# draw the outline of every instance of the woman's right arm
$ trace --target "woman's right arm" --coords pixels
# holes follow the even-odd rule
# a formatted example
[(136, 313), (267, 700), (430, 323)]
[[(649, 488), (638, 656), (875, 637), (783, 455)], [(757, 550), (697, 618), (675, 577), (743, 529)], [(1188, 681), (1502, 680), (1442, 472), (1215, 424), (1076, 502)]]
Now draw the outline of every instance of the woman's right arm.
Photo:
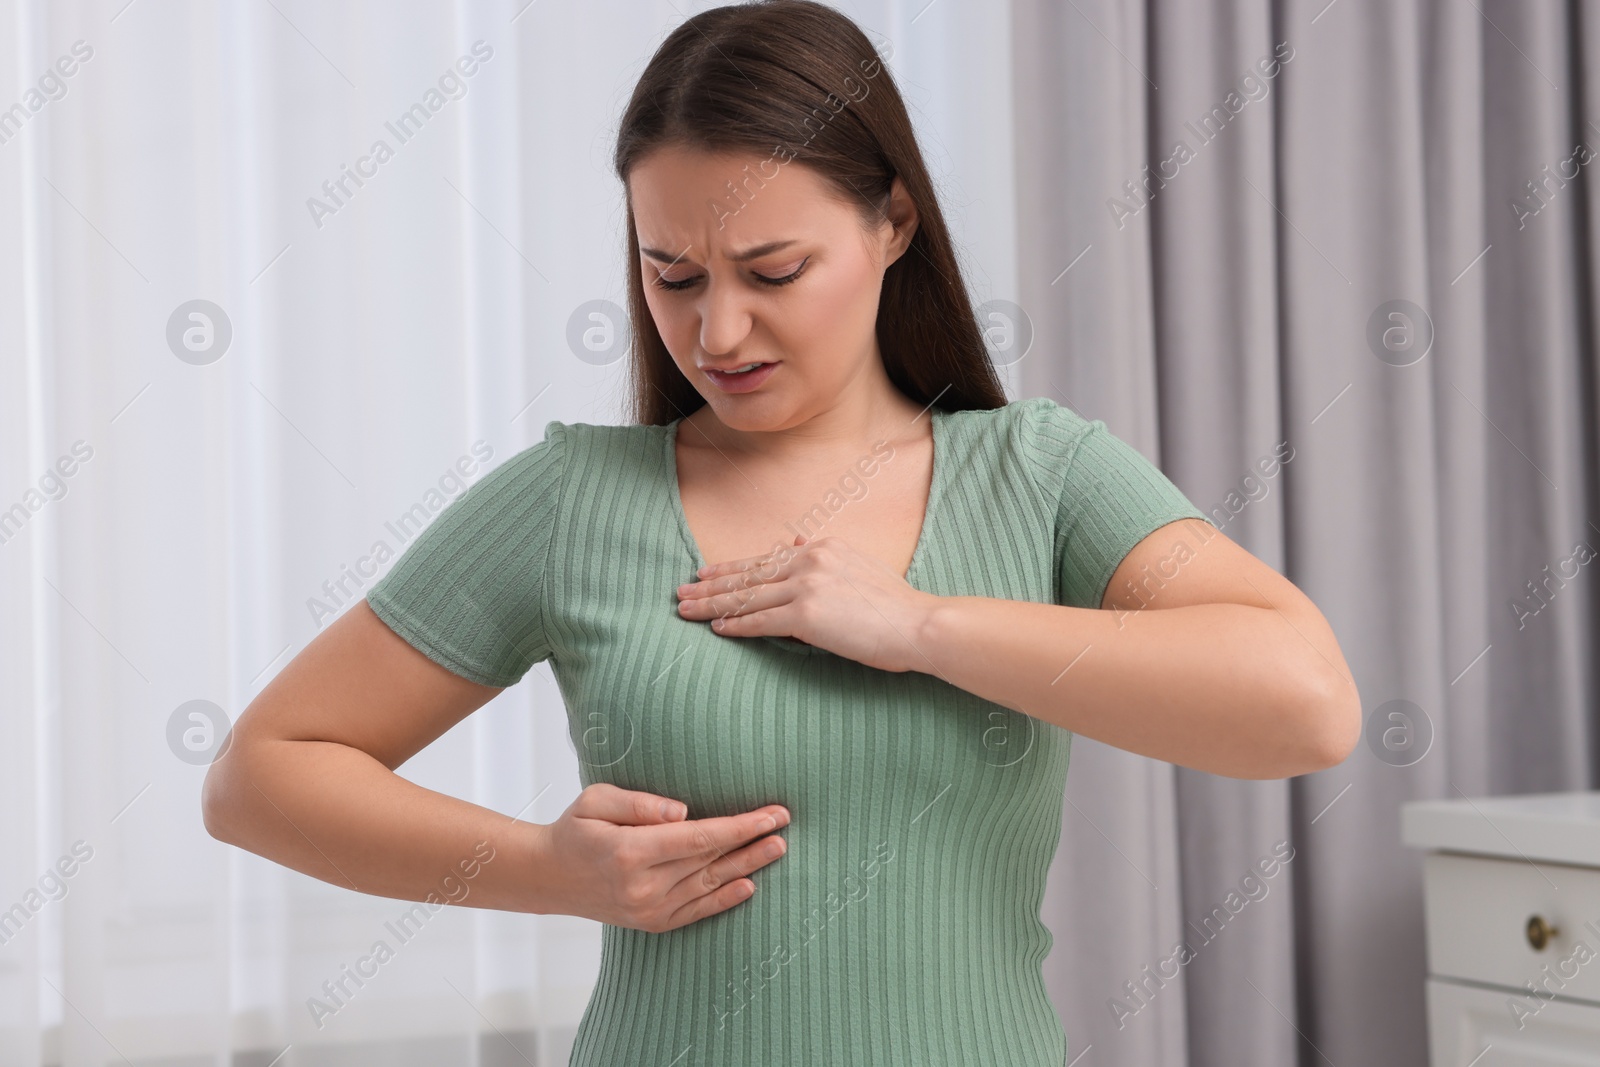
[(455, 675), (414, 648), (382, 622), (364, 600), (354, 605), (307, 645), (244, 710), (205, 779), (202, 794), (204, 824), (212, 836), (319, 879), (367, 894), (521, 912), (572, 914), (642, 929), (667, 930), (737, 904), (744, 875), (777, 857), (765, 854), (764, 822), (771, 813), (785, 826), (788, 814), (774, 805), (741, 815), (681, 822), (659, 814), (660, 796), (591, 785), (555, 824), (533, 824), (418, 785), (395, 774), (395, 769), (501, 691)]

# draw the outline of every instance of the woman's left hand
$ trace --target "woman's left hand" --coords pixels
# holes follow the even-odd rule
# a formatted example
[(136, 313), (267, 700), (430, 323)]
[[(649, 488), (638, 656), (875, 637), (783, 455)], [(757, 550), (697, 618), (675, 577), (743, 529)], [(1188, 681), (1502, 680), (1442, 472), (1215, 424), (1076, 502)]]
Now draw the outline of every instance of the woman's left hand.
[(887, 671), (932, 670), (917, 646), (916, 637), (939, 597), (917, 590), (881, 561), (863, 554), (837, 535), (811, 541), (797, 535), (794, 546), (758, 557), (709, 564), (696, 582), (678, 588), (680, 618), (711, 621), (713, 631), (729, 637), (788, 636), (866, 665)]

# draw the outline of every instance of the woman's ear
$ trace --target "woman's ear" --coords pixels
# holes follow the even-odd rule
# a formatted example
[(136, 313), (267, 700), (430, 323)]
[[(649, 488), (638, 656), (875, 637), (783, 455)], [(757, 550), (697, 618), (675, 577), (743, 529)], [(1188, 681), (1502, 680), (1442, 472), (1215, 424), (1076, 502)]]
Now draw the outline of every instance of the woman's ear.
[(899, 259), (908, 248), (919, 224), (918, 211), (901, 178), (897, 175), (892, 182), (886, 215), (893, 228), (892, 236), (886, 251), (885, 263), (886, 267)]

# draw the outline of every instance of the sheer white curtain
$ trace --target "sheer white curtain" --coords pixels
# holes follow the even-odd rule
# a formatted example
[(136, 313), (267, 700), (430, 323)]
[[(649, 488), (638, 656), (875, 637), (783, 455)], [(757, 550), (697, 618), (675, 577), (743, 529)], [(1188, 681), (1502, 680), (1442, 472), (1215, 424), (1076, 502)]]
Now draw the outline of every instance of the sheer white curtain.
[[(623, 304), (623, 201), (608, 164), (617, 113), (662, 36), (701, 6), (666, 2), (322, 4), (301, 0), (63, 4), (16, 0), (0, 7), (0, 189), (0, 1064), (231, 1063), (314, 1063), (562, 1063), (597, 969), (599, 926), (586, 920), (446, 908), (407, 928), (408, 903), (325, 884), (214, 841), (204, 830), (198, 800), (208, 749), (257, 692), (410, 541), (409, 517), (430, 516), (490, 468), (541, 438), (546, 420), (620, 422), (625, 381), (621, 351), (579, 353), (569, 339), (597, 300)], [(1015, 296), (1007, 9), (1004, 5), (842, 4), (878, 40), (911, 106), (981, 300)], [(560, 693), (544, 665), (400, 769), (410, 780), (528, 820), (552, 821), (579, 790)]]

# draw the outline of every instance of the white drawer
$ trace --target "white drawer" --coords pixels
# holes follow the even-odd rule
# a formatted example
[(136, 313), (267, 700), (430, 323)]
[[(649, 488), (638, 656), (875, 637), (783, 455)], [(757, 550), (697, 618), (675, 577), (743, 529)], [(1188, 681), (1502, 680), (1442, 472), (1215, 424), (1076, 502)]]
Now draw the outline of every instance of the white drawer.
[[(1600, 869), (1435, 852), (1424, 857), (1425, 916), (1428, 969), (1431, 976), (1477, 981), (1505, 987), (1495, 1000), (1508, 1022), (1514, 1017), (1507, 1001), (1520, 999), (1529, 1013), (1539, 1008), (1547, 994), (1600, 1003)], [(1557, 931), (1539, 951), (1530, 942), (1528, 923), (1535, 915)], [(1530, 982), (1542, 995), (1536, 998), (1526, 990)]]
[[(1462, 985), (1447, 980), (1429, 979), (1426, 986), (1431, 1067), (1600, 1067), (1600, 1005), (1578, 1005), (1557, 1001), (1544, 1003), (1536, 1015), (1516, 1018), (1508, 1011), (1506, 992)], [(1587, 966), (1600, 966), (1600, 961), (1593, 961)]]

